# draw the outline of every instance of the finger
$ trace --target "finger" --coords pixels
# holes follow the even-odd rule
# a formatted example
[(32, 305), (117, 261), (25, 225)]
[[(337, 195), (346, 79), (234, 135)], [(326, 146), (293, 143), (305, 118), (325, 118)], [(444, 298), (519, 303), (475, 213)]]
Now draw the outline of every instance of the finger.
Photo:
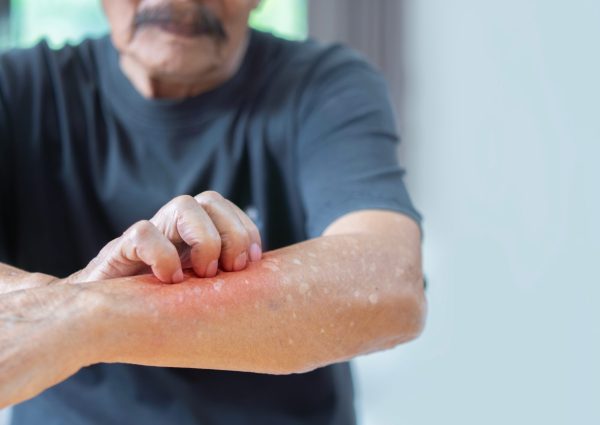
[(262, 243), (260, 233), (256, 224), (252, 221), (248, 215), (235, 204), (231, 201), (226, 198), (225, 200), (230, 206), (234, 211), (246, 229), (250, 238), (250, 246), (249, 250), (250, 260), (254, 262), (259, 261), (262, 257)]
[(177, 250), (173, 244), (150, 222), (145, 220), (136, 223), (127, 230), (115, 245), (107, 263), (117, 268), (123, 266), (128, 267), (143, 264), (150, 266), (154, 275), (160, 280), (165, 283), (180, 283), (183, 279), (183, 274), (179, 257)]
[(150, 221), (174, 244), (184, 243), (189, 246), (189, 253), (184, 249), (185, 255), (189, 257), (194, 272), (200, 277), (214, 277), (218, 270), (218, 261), (221, 254), (221, 237), (211, 218), (192, 196), (184, 195), (174, 199), (162, 208)]
[(239, 217), (222, 196), (216, 192), (212, 191), (208, 191), (200, 194), (195, 197), (196, 200), (208, 214), (218, 230), (221, 240), (221, 254), (220, 259), (223, 269), (227, 271), (238, 271), (244, 269), (248, 262), (250, 243), (250, 237)]

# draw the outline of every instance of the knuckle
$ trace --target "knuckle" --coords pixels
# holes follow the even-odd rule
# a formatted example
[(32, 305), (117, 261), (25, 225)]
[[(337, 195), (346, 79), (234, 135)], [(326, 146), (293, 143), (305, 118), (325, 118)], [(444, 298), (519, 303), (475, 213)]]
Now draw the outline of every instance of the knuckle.
[(195, 206), (196, 202), (194, 198), (192, 196), (188, 195), (181, 195), (175, 198), (170, 202), (174, 208), (179, 210), (187, 208), (191, 206)]
[(141, 220), (133, 225), (125, 232), (125, 236), (131, 240), (135, 242), (146, 238), (151, 235), (155, 231), (155, 227), (150, 221), (146, 220)]
[(224, 199), (222, 195), (215, 191), (210, 190), (212, 191), (205, 191), (196, 196), (196, 200), (201, 203), (205, 203), (208, 204), (220, 201)]

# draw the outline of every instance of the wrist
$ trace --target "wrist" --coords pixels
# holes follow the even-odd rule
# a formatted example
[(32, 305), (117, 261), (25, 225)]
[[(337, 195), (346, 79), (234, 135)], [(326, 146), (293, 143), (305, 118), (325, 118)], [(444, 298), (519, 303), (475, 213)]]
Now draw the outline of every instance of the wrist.
[(49, 286), (60, 281), (60, 279), (54, 276), (48, 275), (47, 274), (34, 272), (35, 273), (27, 273), (24, 277), (21, 282), (21, 289), (29, 289), (45, 287)]
[(141, 323), (136, 318), (139, 314), (140, 309), (145, 309), (144, 303), (137, 302), (144, 297), (143, 290), (135, 282), (131, 282), (128, 278), (85, 283), (66, 283), (61, 286), (77, 293), (73, 317), (76, 317), (78, 322), (77, 337), (87, 349), (82, 350), (82, 357), (85, 361), (86, 365), (100, 363), (113, 363), (122, 361), (122, 357), (135, 343), (131, 339), (135, 333), (135, 325)]
[(53, 276), (41, 273), (32, 273), (4, 264), (0, 264), (0, 294), (8, 293), (14, 291), (31, 289), (36, 288), (43, 288), (59, 280)]
[(109, 325), (103, 311), (105, 303), (104, 296), (88, 289), (81, 285), (67, 284), (62, 280), (56, 280), (60, 285), (49, 284), (52, 286), (44, 289), (50, 292), (49, 296), (53, 296), (60, 300), (64, 314), (60, 314), (61, 322), (59, 327), (65, 330), (68, 348), (72, 355), (71, 360), (77, 363), (78, 368), (87, 366), (105, 361), (107, 356), (106, 351), (110, 346), (107, 341)]

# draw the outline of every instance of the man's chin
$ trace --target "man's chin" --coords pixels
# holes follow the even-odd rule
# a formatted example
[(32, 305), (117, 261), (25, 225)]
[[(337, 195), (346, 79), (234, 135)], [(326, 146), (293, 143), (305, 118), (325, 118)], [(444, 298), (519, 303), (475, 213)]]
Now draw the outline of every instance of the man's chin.
[(203, 40), (195, 39), (195, 43), (183, 43), (178, 40), (183, 37), (165, 38), (153, 38), (149, 40), (145, 37), (134, 40), (134, 41), (129, 47), (128, 51), (150, 74), (154, 75), (158, 74), (163, 75), (197, 75), (202, 72), (213, 68), (219, 62), (216, 48), (211, 40), (204, 38)]

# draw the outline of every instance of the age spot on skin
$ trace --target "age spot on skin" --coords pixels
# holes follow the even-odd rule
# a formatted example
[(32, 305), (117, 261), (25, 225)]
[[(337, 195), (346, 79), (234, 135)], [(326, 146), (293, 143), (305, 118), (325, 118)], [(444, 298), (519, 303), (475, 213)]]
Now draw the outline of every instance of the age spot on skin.
[(310, 290), (310, 286), (306, 283), (302, 283), (301, 285), (300, 283), (299, 289), (298, 289), (300, 293), (304, 295), (305, 294)]
[(266, 261), (262, 263), (262, 267), (270, 270), (274, 272), (276, 272), (280, 270), (278, 266), (275, 264), (269, 261)]
[(224, 281), (220, 279), (219, 279), (215, 281), (212, 286), (213, 286), (213, 289), (218, 292), (221, 290), (224, 283)]

